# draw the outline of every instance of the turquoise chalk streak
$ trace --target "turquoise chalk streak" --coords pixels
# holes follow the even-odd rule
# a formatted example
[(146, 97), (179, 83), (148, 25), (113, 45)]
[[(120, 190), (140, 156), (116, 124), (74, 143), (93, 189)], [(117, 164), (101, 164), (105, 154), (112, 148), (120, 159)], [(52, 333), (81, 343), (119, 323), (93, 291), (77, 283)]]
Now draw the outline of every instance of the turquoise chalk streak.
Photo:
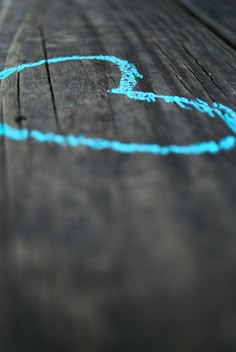
[[(146, 92), (136, 91), (135, 88), (139, 80), (144, 78), (138, 71), (134, 64), (122, 59), (112, 56), (96, 55), (98, 56), (72, 56), (52, 58), (47, 60), (40, 60), (36, 62), (23, 64), (0, 71), (0, 80), (4, 80), (13, 74), (19, 72), (46, 64), (55, 64), (64, 62), (88, 60), (99, 61), (106, 61), (115, 64), (119, 69), (121, 73), (121, 79), (118, 87), (107, 91), (108, 93), (124, 95), (130, 99), (140, 101), (151, 103), (161, 100), (169, 104), (175, 104), (185, 110), (195, 110), (211, 118), (221, 118), (231, 131), (236, 135), (236, 113), (230, 108), (222, 104), (213, 103), (211, 107), (208, 103), (198, 99), (189, 99), (185, 97), (161, 95), (151, 92)], [(37, 130), (17, 129), (5, 123), (0, 123), (0, 137), (4, 136), (15, 141), (22, 142), (28, 139), (32, 139), (40, 143), (53, 143), (63, 147), (67, 146), (75, 148), (82, 146), (95, 150), (104, 150), (109, 149), (116, 152), (128, 154), (137, 153), (147, 153), (157, 155), (180, 154), (190, 154), (194, 155), (207, 153), (216, 154), (221, 151), (230, 151), (235, 147), (236, 141), (236, 137), (231, 135), (223, 138), (218, 141), (209, 141), (186, 145), (171, 145), (163, 146), (156, 144), (128, 143), (117, 141), (112, 141), (104, 139), (92, 138), (80, 135), (81, 136), (69, 135), (65, 136), (49, 132), (42, 132)]]
[(78, 136), (71, 135), (65, 136), (53, 133), (54, 132), (45, 133), (35, 130), (29, 131), (26, 129), (18, 130), (6, 124), (0, 124), (0, 136), (4, 136), (16, 141), (25, 141), (29, 138), (41, 143), (53, 143), (64, 147), (67, 146), (75, 148), (81, 146), (88, 147), (94, 150), (104, 150), (109, 149), (116, 152), (129, 154), (136, 153), (144, 153), (164, 155), (173, 154), (200, 154), (207, 153), (215, 154), (222, 150), (229, 151), (236, 145), (236, 137), (232, 136), (228, 136), (219, 140), (218, 142), (211, 141), (194, 144), (186, 146), (168, 145), (170, 146), (161, 146), (157, 144), (124, 143), (119, 141), (110, 141), (105, 139), (89, 138), (82, 135)]

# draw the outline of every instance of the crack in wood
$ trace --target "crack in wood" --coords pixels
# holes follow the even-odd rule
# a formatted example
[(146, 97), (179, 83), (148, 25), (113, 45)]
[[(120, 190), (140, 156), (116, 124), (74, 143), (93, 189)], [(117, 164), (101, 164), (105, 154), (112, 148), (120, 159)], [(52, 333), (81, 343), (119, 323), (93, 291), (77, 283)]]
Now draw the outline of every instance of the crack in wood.
[(48, 59), (47, 48), (46, 39), (44, 31), (42, 27), (39, 27), (39, 31), (41, 39), (42, 46), (44, 54), (45, 60), (46, 60), (45, 65), (47, 73), (48, 82), (51, 96), (52, 100), (53, 109), (55, 118), (56, 125), (59, 132), (63, 131), (62, 130), (61, 126), (57, 109), (55, 96), (52, 82), (50, 70), (48, 63)]
[(209, 78), (212, 82), (223, 94), (227, 99), (227, 95), (214, 79), (211, 73), (208, 72), (199, 61), (191, 52), (191, 51), (188, 50), (185, 44), (183, 44), (183, 48), (184, 50), (194, 61)]

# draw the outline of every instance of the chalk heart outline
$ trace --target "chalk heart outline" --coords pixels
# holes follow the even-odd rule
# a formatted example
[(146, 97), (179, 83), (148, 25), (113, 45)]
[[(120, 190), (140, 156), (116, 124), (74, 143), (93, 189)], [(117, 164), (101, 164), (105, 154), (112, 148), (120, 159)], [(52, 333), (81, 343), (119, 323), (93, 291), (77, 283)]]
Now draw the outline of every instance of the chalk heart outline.
[(27, 63), (0, 71), (0, 80), (4, 80), (15, 73), (30, 69), (46, 64), (55, 64), (64, 62), (81, 61), (85, 60), (96, 61), (106, 61), (114, 64), (119, 68), (121, 75), (119, 86), (107, 91), (109, 93), (123, 95), (132, 100), (141, 101), (151, 103), (161, 100), (169, 104), (175, 104), (185, 110), (195, 110), (213, 119), (220, 118), (228, 127), (232, 134), (220, 139), (217, 141), (212, 140), (186, 145), (168, 145), (162, 146), (158, 144), (128, 143), (116, 140), (111, 140), (87, 137), (83, 135), (62, 135), (51, 132), (44, 132), (37, 130), (17, 129), (5, 123), (0, 123), (0, 137), (5, 137), (15, 141), (21, 142), (32, 139), (40, 143), (51, 143), (59, 145), (63, 147), (68, 146), (74, 148), (81, 146), (87, 147), (94, 150), (111, 150), (116, 152), (125, 154), (142, 153), (157, 155), (182, 154), (185, 155), (198, 155), (207, 153), (216, 154), (222, 151), (230, 151), (236, 146), (236, 112), (227, 106), (217, 103), (213, 103), (211, 107), (207, 102), (199, 99), (189, 99), (185, 97), (161, 95), (151, 92), (143, 92), (134, 90), (139, 80), (145, 78), (138, 71), (135, 65), (125, 60), (112, 56), (96, 55), (94, 56), (67, 56), (45, 59), (31, 63)]

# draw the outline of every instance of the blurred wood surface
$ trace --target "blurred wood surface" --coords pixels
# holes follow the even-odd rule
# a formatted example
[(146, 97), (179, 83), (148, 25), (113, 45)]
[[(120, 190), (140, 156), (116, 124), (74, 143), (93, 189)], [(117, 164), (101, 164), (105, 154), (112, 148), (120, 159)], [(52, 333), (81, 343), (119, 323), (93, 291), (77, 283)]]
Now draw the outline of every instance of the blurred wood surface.
[(236, 40), (235, 29), (236, 5), (234, 0), (228, 0), (224, 1), (214, 0), (209, 1), (201, 0), (180, 0), (181, 3), (186, 6), (190, 13), (195, 16), (201, 21), (218, 36), (229, 45), (236, 49)]
[[(1, 235), (0, 280), (0, 352), (133, 352), (235, 352), (236, 348), (236, 215), (236, 150), (216, 155), (178, 156), (123, 155), (109, 151), (96, 152), (85, 148), (70, 149), (48, 144), (41, 145), (31, 140), (20, 144), (1, 137), (0, 142), (0, 231)], [(100, 0), (0, 0), (0, 69), (46, 58), (71, 55), (113, 55), (133, 62), (145, 77), (136, 89), (192, 98), (198, 97), (210, 103), (217, 101), (236, 109), (236, 75), (235, 28), (236, 14), (234, 1), (206, 1), (134, 0), (130, 1)], [(14, 75), (1, 82), (1, 121), (16, 127), (77, 134), (139, 143), (185, 144), (223, 137), (230, 132), (220, 120), (214, 123), (195, 111), (185, 111), (173, 105), (160, 102), (153, 104), (132, 101), (123, 96), (108, 94), (106, 90), (118, 86), (121, 72), (110, 63), (84, 61), (43, 66)]]

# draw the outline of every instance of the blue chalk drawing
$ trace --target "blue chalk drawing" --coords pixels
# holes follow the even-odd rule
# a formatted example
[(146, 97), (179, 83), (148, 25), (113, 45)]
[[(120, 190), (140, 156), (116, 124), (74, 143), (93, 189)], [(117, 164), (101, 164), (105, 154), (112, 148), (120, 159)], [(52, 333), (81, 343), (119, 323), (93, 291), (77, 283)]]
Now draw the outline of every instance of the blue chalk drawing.
[(189, 99), (185, 97), (161, 95), (151, 92), (146, 92), (136, 91), (135, 88), (139, 80), (145, 78), (138, 71), (135, 65), (125, 60), (112, 56), (96, 55), (98, 56), (71, 56), (46, 59), (31, 63), (27, 63), (0, 71), (0, 80), (4, 80), (15, 73), (28, 69), (37, 67), (46, 64), (54, 64), (64, 62), (80, 61), (84, 60), (103, 61), (114, 63), (119, 68), (121, 75), (119, 86), (107, 91), (109, 93), (123, 95), (133, 100), (151, 103), (161, 100), (169, 104), (174, 104), (185, 110), (195, 110), (213, 119), (220, 118), (228, 127), (232, 134), (225, 137), (217, 141), (211, 140), (188, 145), (170, 145), (162, 146), (157, 144), (127, 143), (120, 141), (95, 138), (91, 138), (81, 135), (63, 135), (52, 132), (44, 132), (37, 130), (17, 129), (5, 123), (0, 123), (0, 137), (5, 137), (18, 142), (32, 139), (41, 143), (51, 143), (59, 145), (63, 147), (67, 146), (75, 148), (81, 146), (87, 147), (94, 150), (103, 150), (107, 149), (126, 154), (139, 153), (145, 153), (159, 155), (177, 154), (194, 155), (207, 153), (216, 154), (221, 151), (230, 151), (236, 146), (236, 112), (227, 106), (217, 103), (213, 103), (211, 107), (207, 102), (200, 99)]

